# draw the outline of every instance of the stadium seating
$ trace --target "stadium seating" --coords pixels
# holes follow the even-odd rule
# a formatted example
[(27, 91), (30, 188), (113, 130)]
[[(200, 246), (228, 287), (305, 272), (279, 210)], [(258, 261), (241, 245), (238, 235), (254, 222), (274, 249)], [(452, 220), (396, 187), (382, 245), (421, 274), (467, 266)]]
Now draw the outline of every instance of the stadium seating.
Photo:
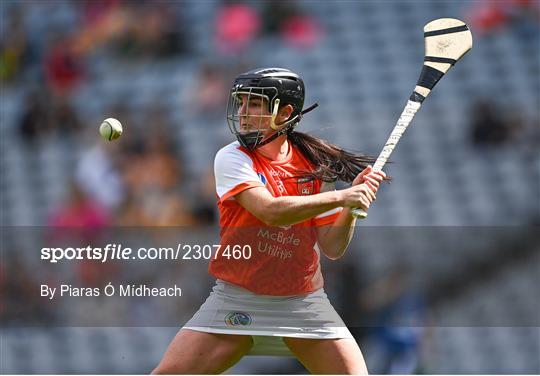
[[(537, 135), (539, 90), (538, 36), (525, 38), (509, 26), (493, 34), (476, 38), (472, 52), (449, 73), (426, 102), (391, 158), (393, 162), (387, 170), (395, 180), (382, 188), (361, 233), (366, 235), (352, 244), (359, 257), (353, 257), (370, 278), (394, 267), (397, 256), (405, 258), (415, 273), (417, 287), (445, 282), (474, 264), (495, 257), (501, 237), (475, 236), (471, 229), (493, 226), (527, 226), (539, 215), (538, 198), (540, 176)], [(429, 20), (445, 15), (464, 18), (469, 3), (453, 1), (423, 2), (364, 1), (339, 3), (305, 0), (298, 2), (320, 22), (325, 32), (319, 45), (303, 51), (280, 43), (274, 35), (261, 38), (248, 59), (256, 65), (286, 66), (303, 74), (308, 94), (306, 105), (317, 101), (321, 107), (305, 116), (299, 128), (355, 150), (376, 155), (389, 134), (418, 76), (423, 56), (422, 26)], [(187, 37), (193, 44), (191, 54), (150, 64), (111, 62), (104, 51), (97, 51), (91, 77), (72, 97), (88, 128), (97, 128), (106, 111), (120, 98), (126, 100), (134, 119), (141, 114), (141, 108), (160, 99), (170, 112), (176, 126), (173, 138), (186, 162), (186, 188), (189, 197), (196, 195), (201, 174), (210, 168), (216, 150), (232, 140), (224, 120), (210, 125), (192, 115), (184, 89), (190, 86), (202, 61), (216, 56), (213, 43), (213, 20), (220, 2), (178, 2), (188, 23)], [(528, 319), (538, 311), (538, 256), (526, 262), (501, 269), (500, 274), (440, 304), (433, 313), (435, 322), (448, 320), (453, 323), (434, 328), (428, 373), (539, 373), (539, 324)], [(173, 328), (77, 328), (27, 329), (17, 327), (2, 329), (2, 373), (142, 373), (151, 370), (177, 329)], [(0, 110), (1, 133), (0, 148), (2, 224), (6, 226), (41, 226), (63, 198), (79, 158), (89, 146), (88, 138), (65, 138), (53, 134), (30, 146), (23, 142), (16, 128), (30, 84), (3, 88)], [(521, 113), (527, 120), (525, 133), (508, 144), (480, 149), (471, 142), (471, 107), (475, 98), (492, 97), (500, 108)], [(50, 28), (62, 25), (76, 28), (74, 3), (58, 1), (58, 5), (36, 2), (26, 6), (25, 26), (33, 39)], [(483, 314), (497, 322), (490, 328), (481, 327)], [(44, 6), (51, 17), (40, 16)], [(246, 372), (257, 372), (257, 363)]]

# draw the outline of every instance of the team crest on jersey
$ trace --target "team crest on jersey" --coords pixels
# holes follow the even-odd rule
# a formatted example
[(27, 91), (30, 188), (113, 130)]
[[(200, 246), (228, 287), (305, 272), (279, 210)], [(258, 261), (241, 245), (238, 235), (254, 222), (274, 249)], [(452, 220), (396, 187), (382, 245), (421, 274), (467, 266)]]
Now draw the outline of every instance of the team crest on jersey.
[(314, 180), (312, 179), (307, 180), (299, 179), (297, 185), (298, 183), (298, 193), (301, 195), (309, 195), (313, 194), (314, 190)]
[(267, 181), (267, 180), (263, 173), (258, 173), (258, 176), (263, 184), (266, 185)]
[(244, 312), (231, 312), (226, 315), (225, 319), (225, 323), (229, 326), (247, 326), (251, 324), (252, 320), (250, 315)]

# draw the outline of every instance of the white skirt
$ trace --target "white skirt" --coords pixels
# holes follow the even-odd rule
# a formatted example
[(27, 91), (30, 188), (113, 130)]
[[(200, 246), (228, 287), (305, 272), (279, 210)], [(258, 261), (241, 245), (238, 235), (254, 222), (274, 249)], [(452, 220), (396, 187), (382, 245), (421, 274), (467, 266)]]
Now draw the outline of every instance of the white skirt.
[(323, 288), (306, 295), (292, 296), (277, 296), (259, 295), (237, 286), (221, 280), (217, 280), (212, 292), (205, 302), (190, 320), (185, 324), (184, 329), (213, 333), (244, 335), (252, 335), (254, 343), (249, 355), (292, 355), (281, 337), (291, 337), (313, 339), (326, 339), (353, 338), (351, 334), (329, 301)]

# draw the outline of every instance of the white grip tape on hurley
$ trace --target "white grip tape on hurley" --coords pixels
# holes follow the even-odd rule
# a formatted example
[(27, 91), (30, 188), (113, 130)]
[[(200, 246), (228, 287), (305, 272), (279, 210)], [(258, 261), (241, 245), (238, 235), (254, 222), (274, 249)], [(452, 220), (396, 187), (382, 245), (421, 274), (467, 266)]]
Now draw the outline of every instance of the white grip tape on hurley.
[[(381, 171), (383, 168), (401, 137), (411, 122), (419, 108), (421, 107), (421, 103), (409, 100), (408, 101), (396, 124), (377, 159), (373, 166), (373, 171)], [(354, 208), (352, 211), (353, 216), (357, 218), (363, 219), (367, 217), (367, 212), (359, 208)]]

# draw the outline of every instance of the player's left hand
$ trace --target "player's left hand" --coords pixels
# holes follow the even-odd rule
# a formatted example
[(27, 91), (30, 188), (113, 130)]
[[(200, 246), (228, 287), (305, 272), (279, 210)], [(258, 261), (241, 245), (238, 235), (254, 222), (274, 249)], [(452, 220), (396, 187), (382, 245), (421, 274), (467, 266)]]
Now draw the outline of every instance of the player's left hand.
[(358, 175), (354, 180), (352, 184), (354, 186), (360, 184), (366, 184), (375, 195), (379, 187), (381, 181), (382, 181), (386, 178), (386, 174), (382, 171), (374, 171), (371, 165), (370, 165), (361, 172)]

